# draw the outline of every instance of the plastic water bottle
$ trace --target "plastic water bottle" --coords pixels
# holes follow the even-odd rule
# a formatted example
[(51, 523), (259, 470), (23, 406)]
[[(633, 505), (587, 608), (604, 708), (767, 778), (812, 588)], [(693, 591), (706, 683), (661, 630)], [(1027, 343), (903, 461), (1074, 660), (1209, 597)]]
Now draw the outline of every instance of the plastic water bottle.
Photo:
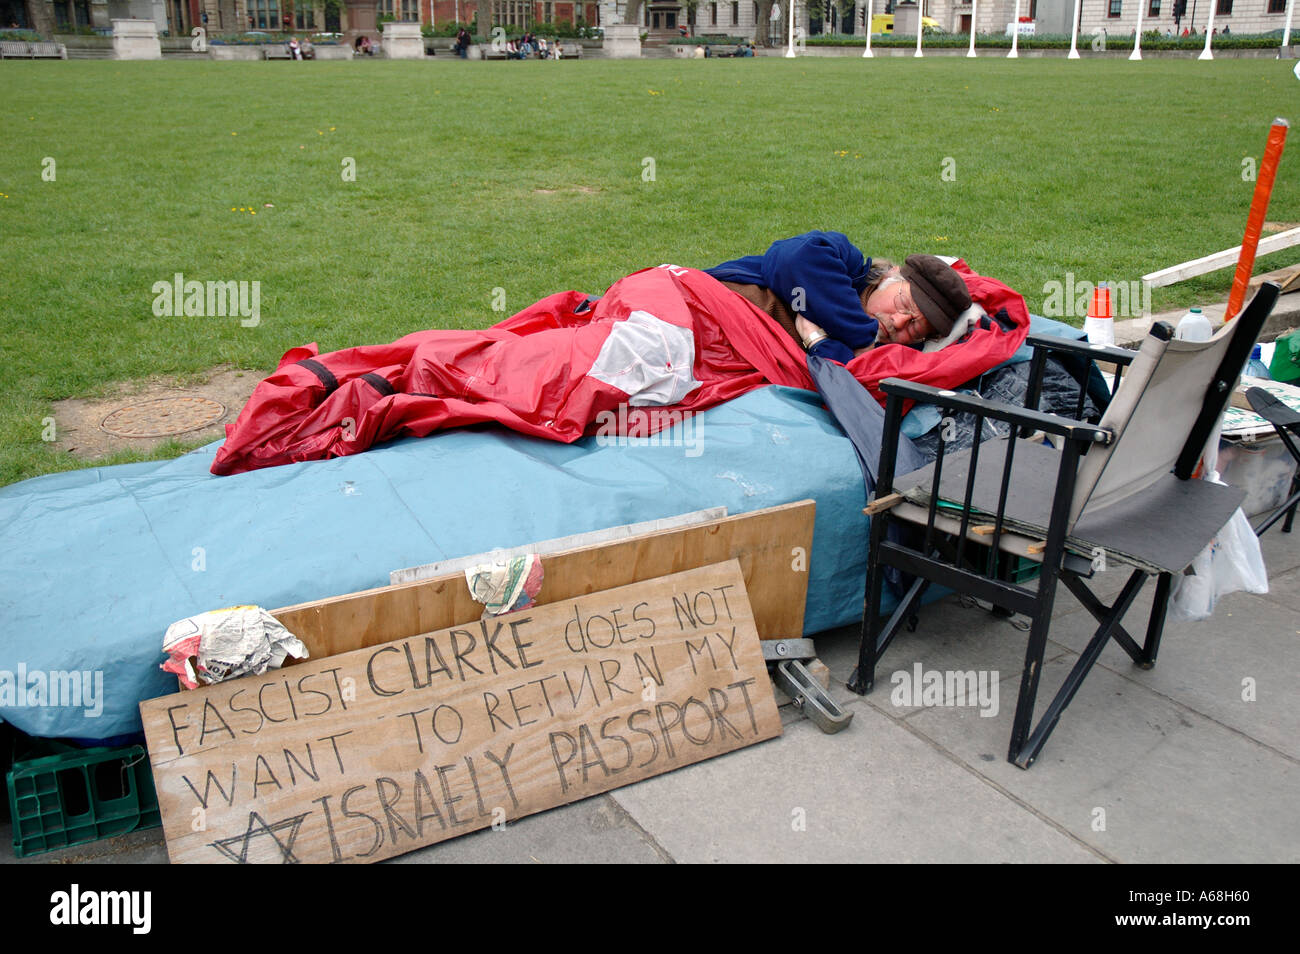
[(1180, 319), (1175, 332), (1175, 339), (1193, 341), (1197, 342), (1210, 340), (1214, 334), (1209, 321), (1198, 307), (1193, 307)]
[(1254, 346), (1249, 360), (1244, 371), (1244, 376), (1267, 379), (1270, 379), (1269, 367), (1262, 361), (1262, 350), (1261, 345), (1257, 344)]

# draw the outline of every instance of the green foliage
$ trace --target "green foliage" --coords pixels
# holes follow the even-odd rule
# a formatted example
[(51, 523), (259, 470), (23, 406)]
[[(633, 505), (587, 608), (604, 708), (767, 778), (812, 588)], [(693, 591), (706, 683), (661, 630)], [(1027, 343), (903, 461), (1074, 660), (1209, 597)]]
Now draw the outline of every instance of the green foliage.
[(287, 38), (275, 35), (261, 36), (251, 36), (240, 32), (240, 34), (224, 34), (209, 37), (208, 42), (213, 45), (283, 45)]
[[(1293, 63), (1271, 59), (1021, 60), (845, 56), (754, 59), (526, 62), (503, 67), (436, 57), (426, 63), (318, 61), (308, 69), (204, 61), (11, 63), (0, 115), (0, 229), (4, 232), (5, 276), (0, 292), (0, 483), (85, 464), (40, 439), (54, 400), (101, 394), (116, 382), (158, 375), (194, 375), (221, 363), (268, 374), (288, 348), (316, 340), (322, 351), (387, 341), (424, 328), (489, 326), (546, 294), (571, 288), (598, 293), (625, 273), (663, 261), (703, 267), (766, 248), (775, 239), (815, 228), (844, 230), (871, 254), (900, 260), (913, 251), (955, 255), (1022, 292), (1040, 314), (1052, 281), (1124, 281), (1237, 244), (1256, 183), (1242, 179), (1244, 157), (1260, 158), (1272, 118), (1295, 113)], [(261, 282), (261, 321), (251, 328), (232, 318), (155, 317), (151, 287), (178, 272), (188, 279)], [(1231, 269), (1152, 292), (1156, 312), (1223, 299)], [(1300, 150), (1287, 150), (1278, 171), (1268, 217), (1278, 223), (1300, 222)], [(782, 136), (734, 135), (719, 125), (721, 116), (787, 117)], [(159, 119), (159, 103), (184, 102), (185, 131)], [(1258, 260), (1257, 272), (1294, 263), (1294, 249)], [(887, 107), (895, 122), (873, 121), (863, 96)], [(39, 159), (57, 157), (57, 181), (41, 181)], [(355, 182), (340, 177), (343, 157), (355, 159)], [(506, 290), (506, 311), (491, 308), (496, 287)], [(642, 180), (644, 157), (655, 158), (654, 181)]]

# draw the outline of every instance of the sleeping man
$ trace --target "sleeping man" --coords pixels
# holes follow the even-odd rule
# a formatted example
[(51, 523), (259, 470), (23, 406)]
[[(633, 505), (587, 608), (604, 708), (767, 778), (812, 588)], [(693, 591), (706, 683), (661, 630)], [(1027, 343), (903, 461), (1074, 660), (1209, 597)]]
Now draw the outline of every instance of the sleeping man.
[[(572, 291), (548, 296), (489, 329), (418, 331), (388, 345), (357, 347), (321, 355), (315, 343), (288, 350), (274, 373), (258, 385), (215, 457), (211, 471), (221, 476), (291, 462), (350, 455), (399, 436), (423, 436), (444, 428), (493, 422), (525, 434), (565, 442), (576, 441), (619, 408), (637, 411), (616, 415), (642, 437), (680, 420), (683, 412), (700, 411), (768, 383), (814, 390), (803, 348), (840, 362), (879, 399), (879, 381), (896, 376), (938, 387), (956, 387), (1011, 357), (1028, 333), (1029, 319), (1022, 297), (998, 281), (975, 274), (961, 261), (911, 255), (901, 268), (871, 262), (839, 232), (812, 232), (776, 243), (763, 255), (734, 260), (706, 272), (673, 264), (644, 269), (617, 281), (599, 298)], [(941, 338), (942, 352), (912, 345)]]
[(866, 257), (841, 233), (816, 231), (776, 242), (762, 255), (750, 256), (707, 269), (708, 273), (767, 313), (811, 353), (844, 363), (880, 344), (914, 345), (927, 340), (930, 351), (962, 337), (984, 310), (973, 304), (971, 294), (960, 274), (951, 266), (958, 260), (929, 255), (910, 255), (902, 267)]

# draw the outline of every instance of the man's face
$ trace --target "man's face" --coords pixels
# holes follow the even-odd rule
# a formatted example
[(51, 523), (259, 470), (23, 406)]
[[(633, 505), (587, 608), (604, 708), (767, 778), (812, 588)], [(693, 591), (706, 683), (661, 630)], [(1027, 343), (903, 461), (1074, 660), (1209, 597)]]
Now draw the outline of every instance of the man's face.
[(868, 297), (865, 305), (868, 315), (878, 321), (877, 344), (899, 344), (910, 345), (924, 340), (935, 334), (934, 328), (920, 312), (913, 298), (909, 282), (900, 277), (890, 276)]

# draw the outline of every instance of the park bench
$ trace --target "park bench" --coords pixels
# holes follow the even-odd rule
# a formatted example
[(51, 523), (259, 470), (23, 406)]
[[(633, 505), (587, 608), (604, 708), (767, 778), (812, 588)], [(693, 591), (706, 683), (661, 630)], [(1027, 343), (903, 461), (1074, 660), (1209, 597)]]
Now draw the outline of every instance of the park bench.
[(32, 58), (67, 59), (66, 47), (59, 43), (38, 41), (30, 44), (30, 54)]
[(490, 44), (486, 43), (471, 44), (467, 51), (467, 58), (473, 60), (504, 60), (508, 58), (508, 55), (504, 48), (496, 49)]
[(40, 41), (30, 43), (19, 40), (0, 41), (0, 58), (7, 59), (23, 58), (34, 59), (38, 58), (59, 59), (68, 59), (65, 45), (52, 42)]
[(559, 54), (559, 58), (581, 58), (583, 54), (583, 47), (578, 43), (558, 43), (557, 47)]
[(277, 45), (269, 45), (264, 47), (262, 52), (264, 60), (291, 60), (292, 56), (286, 47)]
[(706, 47), (706, 55), (710, 57), (735, 57), (738, 47), (735, 45), (710, 45)]

